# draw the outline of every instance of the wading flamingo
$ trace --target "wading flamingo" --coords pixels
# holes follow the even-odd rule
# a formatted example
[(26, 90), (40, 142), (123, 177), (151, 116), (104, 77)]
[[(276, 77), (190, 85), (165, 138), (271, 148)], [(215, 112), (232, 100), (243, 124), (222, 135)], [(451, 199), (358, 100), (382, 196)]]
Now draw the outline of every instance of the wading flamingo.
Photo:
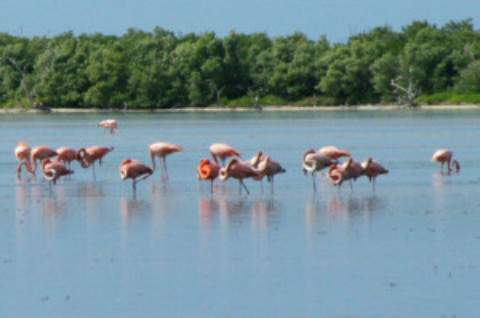
[(96, 179), (95, 166), (95, 161), (99, 161), (99, 165), (102, 165), (102, 160), (105, 155), (114, 150), (114, 147), (98, 146), (92, 146), (87, 148), (81, 148), (77, 151), (76, 160), (80, 163), (83, 168), (88, 168), (91, 164), (93, 173), (94, 179)]
[(241, 153), (232, 147), (227, 144), (223, 143), (214, 143), (209, 147), (209, 151), (214, 161), (218, 164), (219, 164), (219, 160), (221, 161), (221, 165), (224, 166), (225, 164), (225, 159), (232, 156), (241, 157)]
[(340, 158), (343, 157), (350, 157), (351, 155), (349, 151), (340, 149), (335, 146), (324, 146), (318, 150), (318, 153), (322, 155), (330, 158), (335, 160)]
[(447, 163), (448, 173), (450, 173), (454, 168), (456, 172), (460, 172), (460, 166), (459, 162), (455, 159), (453, 159), (453, 153), (451, 150), (447, 149), (438, 149), (433, 155), (431, 159), (432, 162), (440, 162), (441, 164), (441, 172), (443, 172), (443, 167), (445, 163)]
[(340, 186), (343, 182), (348, 180), (351, 188), (353, 188), (352, 181), (354, 181), (361, 176), (365, 174), (365, 172), (361, 164), (349, 157), (344, 163), (340, 164), (334, 164), (330, 167), (328, 172), (328, 176), (332, 183), (332, 184)]
[(197, 175), (199, 180), (210, 180), (211, 184), (211, 193), (213, 193), (213, 184), (214, 180), (218, 177), (220, 169), (220, 167), (217, 163), (213, 162), (206, 158), (201, 160), (197, 168)]
[(156, 155), (161, 161), (161, 177), (162, 181), (168, 181), (168, 175), (166, 161), (166, 157), (172, 153), (177, 152), (183, 152), (183, 147), (179, 145), (167, 143), (168, 142), (158, 142), (150, 145), (149, 147), (149, 151), (151, 158), (153, 171), (155, 171), (156, 166), (155, 165), (155, 159)]
[[(267, 177), (267, 181), (271, 184), (271, 193), (275, 192), (274, 191), (274, 177), (276, 174), (285, 173), (286, 171), (281, 165), (281, 164), (269, 157), (264, 173), (264, 177), (265, 175)], [(259, 164), (267, 157), (263, 156), (263, 151), (259, 151), (255, 154), (256, 155), (246, 162), (246, 163), (251, 165), (256, 168), (258, 168)], [(262, 192), (263, 190), (263, 185), (262, 187)]]
[(243, 162), (236, 158), (232, 158), (229, 162), (226, 167), (220, 169), (219, 176), (221, 180), (226, 180), (231, 177), (232, 178), (239, 180), (239, 184), (240, 186), (239, 191), (241, 195), (242, 186), (249, 195), (249, 191), (243, 181), (243, 179), (250, 178), (258, 181), (262, 179), (264, 175), (266, 167), (270, 157), (266, 156), (259, 165), (257, 169)]
[(48, 180), (49, 180), (49, 184), (51, 189), (51, 183), (56, 184), (56, 181), (62, 176), (69, 175), (74, 173), (74, 171), (67, 169), (64, 165), (59, 162), (55, 161), (51, 161), (51, 158), (47, 158), (42, 161), (41, 168), (43, 175), (47, 181)]
[(372, 159), (371, 157), (370, 157), (363, 161), (361, 165), (365, 172), (365, 174), (372, 183), (372, 188), (374, 193), (375, 191), (375, 181), (378, 176), (383, 174), (387, 174), (390, 172), (380, 164)]
[(122, 180), (132, 179), (132, 187), (135, 192), (136, 189), (136, 184), (142, 180), (143, 180), (150, 176), (154, 172), (151, 168), (137, 160), (126, 159), (121, 162), (119, 169), (120, 175)]
[(113, 132), (114, 133), (118, 132), (118, 124), (116, 120), (114, 119), (107, 119), (102, 121), (101, 121), (96, 125), (104, 128), (104, 134), (108, 129), (112, 135)]
[(71, 162), (76, 160), (77, 151), (75, 149), (68, 147), (61, 147), (56, 150), (57, 154), (57, 158), (56, 161), (61, 162), (63, 162), (64, 165), (70, 169), (71, 167)]
[(33, 175), (35, 175), (35, 172), (33, 171), (30, 158), (31, 154), (31, 149), (25, 142), (21, 141), (20, 140), (14, 150), (14, 153), (15, 157), (19, 162), (19, 163), (16, 168), (17, 174), (17, 178), (20, 178), (22, 166), (24, 165), (26, 166), (26, 170), (32, 174)]
[(37, 146), (32, 148), (31, 153), (33, 163), (33, 167), (32, 168), (34, 173), (36, 172), (37, 166), (37, 161), (38, 159), (41, 163), (44, 159), (56, 156), (57, 156), (57, 152), (53, 149), (47, 146)]
[(331, 158), (321, 154), (320, 152), (316, 152), (312, 149), (307, 149), (304, 154), (302, 158), (303, 170), (305, 176), (309, 172), (311, 173), (313, 181), (313, 190), (316, 191), (315, 173), (324, 169), (328, 167), (337, 162)]

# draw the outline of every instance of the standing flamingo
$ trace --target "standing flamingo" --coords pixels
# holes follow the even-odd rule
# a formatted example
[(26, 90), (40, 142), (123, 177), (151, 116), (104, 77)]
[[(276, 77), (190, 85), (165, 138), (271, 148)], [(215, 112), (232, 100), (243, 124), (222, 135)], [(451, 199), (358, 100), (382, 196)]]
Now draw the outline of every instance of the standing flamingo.
[(32, 148), (31, 154), (33, 163), (33, 167), (32, 168), (34, 173), (36, 172), (37, 166), (37, 160), (42, 161), (47, 158), (51, 158), (52, 157), (57, 156), (57, 152), (53, 149), (47, 146), (37, 146)]
[(98, 160), (100, 165), (102, 165), (102, 160), (105, 155), (114, 150), (114, 147), (98, 146), (92, 146), (87, 148), (81, 148), (77, 151), (76, 160), (80, 163), (83, 168), (88, 168), (91, 164), (93, 173), (94, 179), (96, 179), (95, 166), (95, 161)]
[(42, 172), (45, 179), (49, 180), (50, 186), (51, 189), (51, 183), (56, 184), (56, 182), (61, 176), (73, 174), (74, 172), (71, 170), (67, 169), (64, 165), (59, 162), (55, 161), (51, 161), (51, 159), (50, 158), (46, 158), (42, 161), (41, 168)]
[(302, 157), (303, 171), (305, 175), (309, 172), (311, 173), (313, 181), (313, 190), (316, 191), (315, 173), (324, 169), (331, 166), (336, 161), (331, 158), (321, 154), (320, 152), (316, 152), (312, 149), (307, 149)]
[(219, 164), (219, 160), (221, 161), (221, 165), (224, 166), (225, 164), (225, 160), (226, 158), (234, 156), (241, 157), (241, 153), (232, 147), (227, 144), (223, 143), (214, 143), (209, 147), (209, 151), (214, 161), (218, 164)]
[(149, 150), (152, 162), (152, 168), (155, 172), (155, 156), (159, 157), (162, 161), (161, 160), (162, 165), (161, 170), (161, 177), (162, 181), (168, 181), (168, 175), (166, 161), (166, 156), (170, 155), (171, 153), (183, 151), (183, 147), (179, 145), (167, 143), (168, 142), (158, 142), (150, 145)]
[(460, 166), (459, 162), (455, 159), (453, 159), (453, 153), (451, 150), (447, 149), (438, 149), (433, 155), (431, 159), (432, 162), (440, 162), (441, 164), (441, 172), (443, 172), (443, 167), (445, 163), (447, 163), (448, 173), (450, 173), (454, 168), (457, 173), (460, 171)]
[(114, 133), (118, 132), (118, 124), (116, 120), (114, 119), (108, 119), (106, 120), (101, 121), (96, 125), (104, 128), (104, 134), (108, 129), (112, 135), (113, 132)]
[[(266, 166), (264, 174), (267, 177), (267, 181), (271, 184), (271, 193), (275, 192), (274, 191), (274, 176), (277, 174), (281, 173), (285, 173), (286, 171), (281, 165), (281, 164), (269, 157), (269, 159)], [(246, 162), (246, 163), (251, 165), (256, 168), (258, 168), (259, 164), (267, 157), (263, 156), (263, 151), (259, 151), (255, 154), (256, 155)], [(263, 191), (263, 185), (262, 187), (262, 193)]]
[(361, 176), (365, 174), (365, 172), (361, 164), (349, 157), (343, 164), (333, 164), (330, 168), (328, 172), (328, 176), (334, 185), (338, 185), (340, 186), (343, 182), (348, 180), (350, 184), (351, 189), (353, 188), (352, 184), (352, 180), (354, 181)]
[(17, 174), (17, 178), (20, 178), (22, 166), (24, 165), (26, 166), (26, 170), (34, 175), (35, 175), (35, 172), (34, 172), (32, 167), (30, 158), (31, 154), (31, 148), (25, 142), (21, 141), (20, 140), (14, 150), (14, 154), (16, 159), (20, 161), (16, 168)]
[(56, 161), (61, 162), (63, 162), (64, 165), (70, 169), (71, 167), (71, 162), (76, 160), (77, 151), (75, 149), (68, 147), (61, 147), (56, 150), (57, 154), (57, 158)]
[(361, 165), (365, 172), (365, 174), (372, 183), (373, 192), (375, 192), (375, 181), (378, 176), (382, 174), (387, 174), (390, 172), (380, 164), (372, 159), (371, 156), (364, 161)]
[(200, 180), (210, 180), (211, 182), (211, 193), (213, 193), (213, 184), (214, 180), (218, 177), (220, 169), (220, 167), (217, 163), (213, 162), (210, 162), (210, 160), (205, 158), (201, 160), (197, 168), (197, 175)]
[(322, 155), (330, 158), (335, 160), (340, 158), (343, 157), (350, 157), (351, 155), (349, 151), (340, 149), (335, 146), (324, 146), (318, 150), (318, 153)]
[[(136, 189), (136, 184), (142, 180), (143, 180), (150, 176), (154, 172), (151, 168), (137, 160), (126, 159), (121, 162), (119, 169), (120, 175), (122, 180), (132, 179), (132, 187), (135, 192)], [(137, 178), (141, 178), (138, 181)]]
[(219, 175), (221, 180), (226, 180), (231, 177), (238, 180), (240, 186), (239, 191), (241, 195), (242, 186), (249, 195), (249, 191), (243, 181), (243, 179), (250, 178), (256, 180), (260, 180), (264, 177), (265, 170), (269, 160), (269, 157), (265, 157), (259, 165), (258, 169), (255, 168), (241, 161), (236, 158), (232, 158), (229, 162), (226, 167), (220, 169)]

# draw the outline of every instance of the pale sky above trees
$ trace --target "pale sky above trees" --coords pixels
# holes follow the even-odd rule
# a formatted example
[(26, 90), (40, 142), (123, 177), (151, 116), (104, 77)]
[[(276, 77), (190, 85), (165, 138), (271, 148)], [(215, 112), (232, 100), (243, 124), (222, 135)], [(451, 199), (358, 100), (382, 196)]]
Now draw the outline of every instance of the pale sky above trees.
[(344, 42), (352, 35), (369, 31), (375, 27), (388, 25), (396, 31), (416, 20), (425, 20), (440, 27), (450, 20), (458, 21), (468, 18), (472, 18), (476, 30), (480, 19), (478, 0), (404, 0), (400, 1), (384, 0), (139, 0), (0, 0), (0, 32), (5, 32), (17, 36), (54, 36), (71, 30), (75, 34), (99, 32), (103, 34), (122, 35), (130, 28), (151, 31), (157, 26), (176, 33), (200, 33), (212, 31), (221, 37), (226, 36), (230, 30), (247, 34), (265, 32), (271, 37), (289, 35), (296, 31), (304, 32), (311, 40), (317, 40), (324, 34), (331, 43)]

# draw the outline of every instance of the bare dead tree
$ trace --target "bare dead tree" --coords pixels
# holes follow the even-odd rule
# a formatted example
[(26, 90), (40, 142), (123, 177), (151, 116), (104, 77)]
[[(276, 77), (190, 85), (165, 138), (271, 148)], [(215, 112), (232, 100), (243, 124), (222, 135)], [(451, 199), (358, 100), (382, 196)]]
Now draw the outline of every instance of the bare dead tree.
[[(416, 99), (420, 94), (420, 90), (416, 87), (418, 83), (413, 81), (412, 76), (409, 76), (408, 81), (406, 86), (403, 86), (397, 82), (403, 78), (400, 76), (395, 79), (391, 79), (390, 83), (397, 91), (397, 99), (399, 104), (407, 104), (411, 107), (415, 107), (418, 106)], [(412, 73), (412, 69), (410, 67), (409, 71), (410, 75)]]
[(28, 82), (27, 74), (24, 66), (23, 70), (13, 58), (10, 57), (7, 59), (14, 69), (20, 73), (22, 77), (21, 82), (21, 84), (24, 90), (26, 97), (27, 101), (31, 107), (35, 109), (39, 108), (34, 98), (36, 94), (31, 88)]

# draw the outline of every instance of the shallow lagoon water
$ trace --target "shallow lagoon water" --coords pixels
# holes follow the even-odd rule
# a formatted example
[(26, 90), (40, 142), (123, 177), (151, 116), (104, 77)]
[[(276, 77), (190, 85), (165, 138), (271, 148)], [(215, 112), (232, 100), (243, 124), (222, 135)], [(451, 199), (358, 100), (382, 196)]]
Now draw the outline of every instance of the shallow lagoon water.
[[(480, 271), (480, 171), (477, 164), (480, 157), (480, 111), (406, 111), (332, 112), (116, 114), (5, 115), (0, 117), (0, 282), (0, 315), (7, 317), (394, 317), (479, 317)], [(93, 180), (92, 171), (73, 164), (74, 174), (70, 179), (60, 181), (50, 192), (47, 181), (22, 174), (22, 180), (16, 179), (13, 151), (18, 139), (34, 145), (83, 147), (97, 144), (114, 146), (115, 150), (106, 156), (102, 167), (96, 167), (97, 177)], [(244, 158), (250, 158), (259, 148), (283, 165), (287, 173), (276, 177), (274, 195), (267, 184), (245, 181), (251, 195), (238, 194), (238, 183), (233, 180), (218, 182), (211, 196), (209, 183), (197, 182), (195, 169), (201, 158), (208, 157), (208, 146), (215, 142), (226, 142), (242, 151)], [(358, 179), (351, 190), (347, 184), (339, 188), (331, 186), (325, 178), (319, 177), (317, 193), (313, 193), (311, 177), (304, 177), (301, 168), (301, 156), (305, 150), (331, 144), (350, 150), (356, 161), (372, 156), (390, 170), (390, 174), (378, 178), (375, 193), (367, 179)], [(182, 144), (185, 152), (172, 154), (167, 160), (170, 181), (162, 183), (158, 172), (138, 185), (134, 195), (129, 181), (121, 182), (117, 165), (128, 156), (149, 163), (147, 146), (157, 140)], [(441, 175), (438, 165), (428, 161), (436, 148), (452, 148), (462, 167), (460, 174)], [(119, 134), (104, 134), (95, 122), (113, 116), (119, 121)]]

